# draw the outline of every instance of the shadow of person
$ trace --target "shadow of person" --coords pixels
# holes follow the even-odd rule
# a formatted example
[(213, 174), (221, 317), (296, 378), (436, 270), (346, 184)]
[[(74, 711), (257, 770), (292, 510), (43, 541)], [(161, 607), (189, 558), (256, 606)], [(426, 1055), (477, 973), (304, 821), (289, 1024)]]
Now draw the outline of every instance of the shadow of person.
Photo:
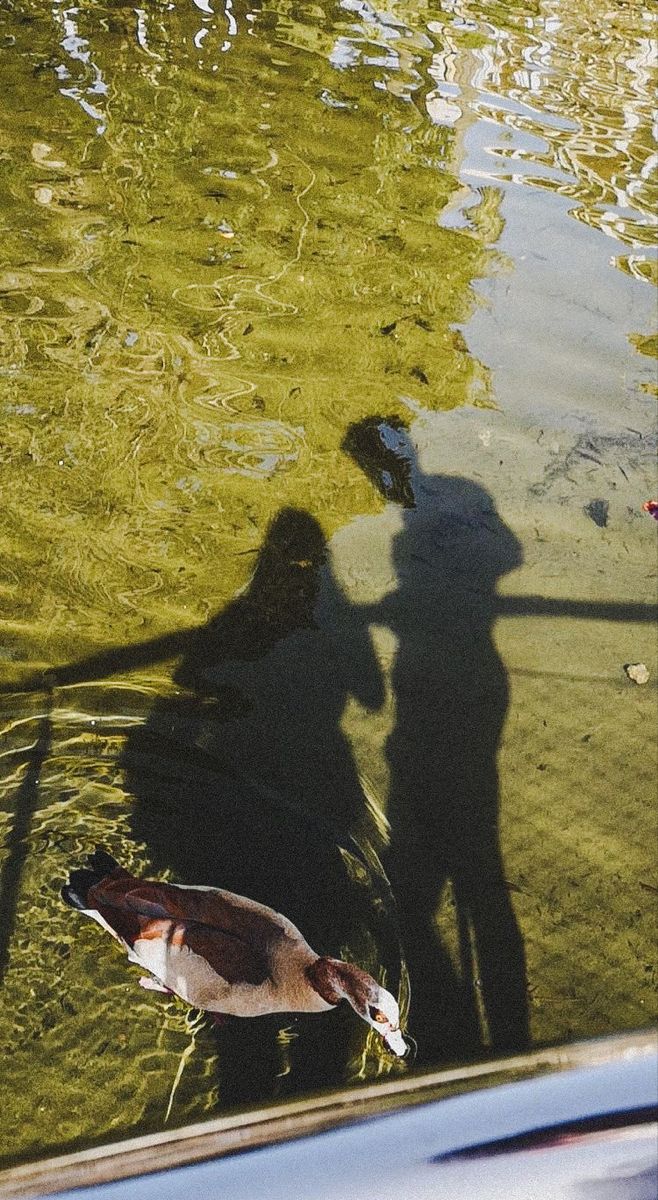
[[(391, 984), (399, 967), (399, 942), (383, 875), (357, 839), (364, 815), (364, 797), (350, 746), (339, 725), (349, 695), (372, 709), (383, 703), (383, 682), (367, 629), (339, 616), (348, 602), (333, 578), (320, 525), (305, 511), (283, 509), (270, 525), (249, 585), (228, 607), (188, 637), (173, 679), (175, 690), (156, 704), (145, 724), (135, 727), (127, 740), (121, 760), (128, 789), (134, 796), (130, 830), (146, 847), (155, 871), (170, 870), (178, 880), (230, 889), (276, 908), (295, 922), (318, 952), (349, 955), (375, 971), (384, 962)], [(340, 1008), (318, 1024), (317, 1018), (296, 1018), (291, 1040), (278, 1017), (257, 1021), (233, 1020), (215, 1034), (219, 1044), (220, 1098), (223, 1107), (253, 1102), (288, 1089), (298, 1091), (344, 1082), (349, 1055), (356, 1053), (357, 1026)], [(337, 627), (352, 632), (340, 641), (315, 617), (321, 591), (324, 605), (338, 618)]]
[(397, 717), (386, 748), (390, 772), (389, 818), (392, 838), (386, 862), (398, 908), (411, 988), (410, 1027), (425, 1061), (461, 1059), (483, 1052), (486, 1024), (492, 1049), (503, 1052), (528, 1045), (528, 1015), (524, 947), (505, 879), (499, 836), (499, 789), (497, 753), (508, 706), (508, 678), (492, 638), (497, 579), (522, 564), (521, 546), (498, 515), (489, 493), (468, 479), (422, 473), (405, 427), (395, 419), (372, 418), (351, 427), (343, 445), (386, 498), (402, 505), (403, 517), (392, 544), (398, 587), (370, 610), (370, 620), (390, 627), (399, 643), (392, 675)]

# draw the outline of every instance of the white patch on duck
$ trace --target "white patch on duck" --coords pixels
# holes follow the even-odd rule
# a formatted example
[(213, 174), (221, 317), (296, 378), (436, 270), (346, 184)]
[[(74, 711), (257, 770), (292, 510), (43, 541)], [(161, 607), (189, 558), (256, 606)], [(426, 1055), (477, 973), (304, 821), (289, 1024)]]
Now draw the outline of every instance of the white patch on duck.
[[(195, 1007), (211, 1012), (247, 1017), (258, 1016), (276, 1012), (323, 1012), (334, 1007), (309, 985), (305, 972), (317, 957), (293, 925), (273, 910), (233, 893), (227, 893), (219, 889), (203, 888), (208, 894), (214, 893), (221, 902), (244, 901), (246, 912), (261, 918), (271, 916), (272, 924), (271, 936), (263, 947), (267, 959), (261, 972), (261, 945), (255, 954), (247, 944), (246, 951), (242, 937), (208, 925), (202, 929), (191, 929), (185, 921), (151, 920), (134, 942), (130, 958), (148, 971), (167, 988)], [(203, 953), (192, 947), (195, 942), (203, 947)], [(280, 927), (279, 921), (285, 921), (288, 931)], [(221, 965), (230, 956), (230, 966)], [(240, 978), (241, 971), (247, 975), (246, 979)], [(253, 976), (262, 974), (257, 983)]]

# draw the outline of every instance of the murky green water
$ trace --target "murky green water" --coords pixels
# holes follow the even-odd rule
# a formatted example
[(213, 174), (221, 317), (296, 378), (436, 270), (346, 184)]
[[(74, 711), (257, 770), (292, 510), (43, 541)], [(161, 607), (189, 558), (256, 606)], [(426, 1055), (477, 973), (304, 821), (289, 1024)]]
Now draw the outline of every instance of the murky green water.
[[(318, 949), (353, 957), (411, 996), (410, 1026), (425, 1065), (644, 1024), (655, 1018), (655, 643), (649, 619), (656, 581), (655, 524), (640, 509), (655, 487), (655, 144), (650, 130), (655, 34), (649, 7), (620, 1), (495, 3), (290, 5), (182, 0), (139, 7), (83, 0), (76, 6), (5, 0), (0, 15), (0, 273), (2, 837), (3, 1154), (13, 1160), (164, 1126), (226, 1110), (406, 1068), (383, 1059), (348, 1012), (307, 1020), (239, 1022), (215, 1032), (178, 1003), (144, 993), (110, 941), (62, 905), (58, 893), (68, 868), (99, 842), (135, 869), (239, 890), (285, 910)], [(358, 424), (378, 415), (389, 419), (390, 459)], [(651, 669), (648, 685), (630, 683), (622, 666), (641, 660)]]

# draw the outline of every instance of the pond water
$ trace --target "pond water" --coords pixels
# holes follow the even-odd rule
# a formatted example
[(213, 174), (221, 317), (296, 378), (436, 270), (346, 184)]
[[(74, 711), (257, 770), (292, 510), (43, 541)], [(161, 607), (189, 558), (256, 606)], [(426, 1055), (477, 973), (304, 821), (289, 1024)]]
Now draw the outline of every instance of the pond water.
[[(656, 488), (655, 141), (651, 126), (655, 28), (648, 3), (548, 0), (295, 4), (287, 0), (155, 0), (139, 9), (115, 0), (5, 0), (0, 15), (0, 404), (1, 970), (3, 1082), (2, 1154), (6, 1162), (51, 1153), (410, 1068), (387, 1058), (348, 1009), (320, 1017), (235, 1021), (218, 1031), (179, 1002), (145, 992), (113, 943), (59, 900), (68, 869), (101, 844), (135, 872), (231, 888), (277, 907), (298, 923), (315, 948), (359, 961), (397, 991), (423, 1067), (642, 1025), (656, 1019), (655, 791), (656, 655), (651, 623), (656, 587), (655, 524), (641, 508)], [(623, 668), (636, 661), (649, 667), (649, 683), (634, 684)]]

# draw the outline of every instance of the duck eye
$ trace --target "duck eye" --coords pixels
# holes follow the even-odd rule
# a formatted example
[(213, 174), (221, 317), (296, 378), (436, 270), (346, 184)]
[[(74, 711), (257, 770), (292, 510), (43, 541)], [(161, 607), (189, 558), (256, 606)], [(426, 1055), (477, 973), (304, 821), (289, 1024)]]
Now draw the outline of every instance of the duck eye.
[(372, 1020), (378, 1023), (387, 1023), (388, 1019), (384, 1013), (380, 1010), (376, 1008), (371, 1006), (369, 1009), (369, 1014)]

